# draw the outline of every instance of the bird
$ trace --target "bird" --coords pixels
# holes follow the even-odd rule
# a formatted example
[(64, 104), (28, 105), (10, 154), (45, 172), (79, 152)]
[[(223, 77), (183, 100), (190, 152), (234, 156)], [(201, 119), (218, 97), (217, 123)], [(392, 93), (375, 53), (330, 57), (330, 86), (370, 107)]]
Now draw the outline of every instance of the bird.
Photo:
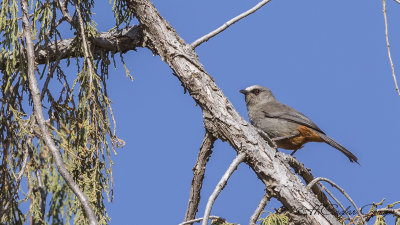
[(355, 162), (359, 164), (357, 157), (351, 152), (328, 136), (313, 122), (305, 115), (290, 107), (278, 101), (275, 97), (270, 89), (259, 85), (254, 85), (240, 91), (245, 97), (248, 114), (251, 124), (265, 133), (273, 140), (277, 147), (282, 149), (293, 150), (292, 155), (304, 145), (309, 142), (324, 142), (338, 150), (348, 157), (351, 162)]

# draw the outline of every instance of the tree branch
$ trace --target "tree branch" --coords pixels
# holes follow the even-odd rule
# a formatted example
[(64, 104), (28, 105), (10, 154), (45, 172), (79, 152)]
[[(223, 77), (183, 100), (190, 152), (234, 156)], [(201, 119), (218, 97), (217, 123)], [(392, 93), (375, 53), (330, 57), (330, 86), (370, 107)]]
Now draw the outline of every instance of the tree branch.
[(367, 224), (366, 223), (359, 209), (356, 205), (355, 203), (347, 193), (342, 188), (332, 181), (326, 178), (321, 177), (317, 177), (319, 178), (316, 178), (307, 185), (307, 189), (309, 189), (318, 182), (321, 181), (325, 181), (329, 183), (334, 187), (338, 189), (353, 205), (357, 212), (363, 224)]
[(31, 28), (28, 18), (28, 5), (27, 0), (21, 0), (22, 16), (22, 21), (23, 31), (25, 39), (26, 44), (27, 62), (27, 71), (29, 82), (29, 87), (32, 97), (34, 108), (34, 113), (37, 122), (41, 131), (43, 140), (49, 149), (52, 155), (58, 170), (61, 175), (82, 204), (90, 225), (98, 225), (96, 217), (86, 196), (79, 188), (67, 170), (63, 161), (61, 155), (52, 138), (47, 127), (42, 110), (41, 95), (38, 86), (35, 73), (35, 59), (34, 44), (32, 39)]
[[(286, 154), (282, 152), (277, 153), (289, 164), (289, 166), (293, 168), (295, 172), (296, 173), (302, 177), (307, 184), (314, 180), (315, 179), (313, 175), (311, 173), (309, 169), (305, 168), (304, 164), (300, 162), (294, 157), (290, 155)], [(337, 210), (335, 208), (332, 204), (327, 197), (319, 187), (314, 185), (312, 188), (313, 193), (317, 196), (318, 199), (329, 212), (336, 216), (338, 216)]]
[(187, 209), (184, 221), (189, 221), (194, 219), (198, 210), (198, 206), (200, 201), (200, 194), (202, 186), (202, 180), (203, 182), (206, 166), (206, 165), (212, 152), (213, 145), (216, 139), (210, 133), (206, 131), (203, 140), (198, 156), (197, 161), (193, 169), (193, 177), (191, 185), (190, 195)]
[(385, 208), (379, 209), (374, 210), (369, 212), (368, 213), (363, 215), (366, 221), (368, 221), (374, 216), (380, 215), (384, 215), (391, 214), (396, 216), (400, 218), (400, 208), (398, 209), (393, 209), (386, 207)]
[[(174, 75), (180, 80), (182, 85), (189, 93), (195, 101), (202, 108), (205, 128), (215, 137), (227, 142), (236, 150), (238, 154), (242, 152), (246, 154), (246, 162), (258, 176), (265, 186), (271, 187), (274, 196), (289, 210), (294, 211), (297, 209), (311, 209), (321, 205), (313, 193), (305, 188), (301, 181), (277, 155), (276, 150), (270, 147), (267, 143), (248, 122), (241, 117), (230, 102), (218, 87), (210, 75), (206, 73), (198, 59), (198, 57), (192, 48), (182, 40), (173, 28), (160, 15), (152, 3), (148, 0), (124, 0), (140, 23), (146, 40), (146, 47), (150, 49), (169, 65), (172, 70)], [(306, 214), (304, 216), (308, 224), (340, 224), (337, 218), (329, 212)]]
[[(199, 222), (203, 220), (203, 218), (195, 218), (197, 219), (193, 219), (185, 222), (183, 222), (178, 225), (182, 225), (191, 224), (195, 222)], [(226, 220), (222, 218), (217, 216), (209, 216), (209, 219), (219, 219)]]
[(387, 48), (388, 56), (392, 72), (392, 76), (394, 81), (396, 91), (400, 97), (400, 91), (398, 86), (397, 79), (395, 74), (395, 70), (391, 55), (390, 45), (389, 41), (388, 32), (388, 24), (386, 10), (386, 0), (382, 0), (383, 7), (383, 11), (385, 26), (385, 36)]
[(252, 215), (249, 222), (249, 225), (256, 225), (257, 221), (265, 207), (271, 198), (272, 197), (271, 193), (267, 190), (265, 190), (266, 192), (265, 194), (259, 203), (255, 211)]
[[(101, 33), (95, 38), (89, 40), (90, 44), (96, 48), (101, 49), (105, 51), (118, 52), (126, 52), (130, 50), (134, 50), (138, 47), (142, 47), (144, 44), (143, 34), (140, 26), (135, 25), (121, 30), (114, 30), (106, 32)], [(75, 38), (71, 38), (51, 43), (48, 45), (42, 45), (37, 48), (35, 52), (36, 62), (38, 64), (43, 64), (73, 57), (83, 57), (82, 52), (75, 48), (73, 42)], [(11, 59), (11, 55), (0, 54), (0, 70), (4, 71), (6, 67), (6, 63), (7, 57)], [(17, 67), (19, 66), (18, 62), (16, 66)]]
[(246, 155), (245, 153), (239, 153), (230, 165), (229, 167), (219, 182), (211, 195), (208, 200), (204, 214), (203, 218), (202, 225), (207, 225), (208, 223), (209, 217), (211, 210), (212, 207), (215, 201), (219, 194), (226, 185), (228, 180), (233, 173), (237, 168), (240, 163), (245, 159)]
[(191, 47), (194, 49), (200, 45), (201, 44), (207, 41), (211, 38), (215, 36), (223, 31), (238, 21), (244, 18), (253, 13), (266, 4), (272, 0), (263, 0), (253, 7), (247, 11), (235, 17), (228, 21), (218, 28), (204, 36), (198, 39), (191, 44)]

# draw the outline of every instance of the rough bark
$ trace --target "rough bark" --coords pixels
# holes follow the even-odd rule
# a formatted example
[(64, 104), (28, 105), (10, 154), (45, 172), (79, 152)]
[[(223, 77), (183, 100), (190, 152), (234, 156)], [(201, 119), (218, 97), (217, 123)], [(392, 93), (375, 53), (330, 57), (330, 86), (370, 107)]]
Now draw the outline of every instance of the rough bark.
[[(146, 47), (150, 48), (154, 53), (159, 54), (161, 58), (170, 66), (174, 73), (203, 111), (204, 122), (205, 128), (215, 136), (224, 141), (228, 141), (231, 146), (239, 153), (244, 152), (247, 157), (246, 163), (252, 168), (259, 178), (289, 211), (309, 210), (313, 209), (321, 204), (311, 191), (307, 190), (298, 177), (292, 173), (290, 169), (276, 153), (276, 151), (265, 142), (251, 125), (240, 116), (212, 79), (205, 71), (193, 49), (182, 40), (176, 32), (159, 14), (151, 2), (147, 0), (125, 0), (128, 5), (138, 19), (142, 27), (146, 42)], [(326, 211), (324, 215), (317, 212), (312, 213), (304, 213), (303, 217), (307, 224), (340, 224), (336, 217)]]
[[(103, 51), (110, 51), (114, 53), (119, 52), (123, 53), (143, 46), (143, 37), (142, 32), (140, 26), (133, 26), (119, 30), (114, 30), (107, 32), (100, 33), (97, 37), (89, 40), (89, 41), (93, 47), (100, 49)], [(51, 43), (48, 45), (42, 45), (35, 49), (36, 64), (45, 64), (45, 63), (73, 57), (83, 57), (83, 52), (77, 50), (77, 49), (73, 43), (75, 38), (66, 39)], [(7, 56), (4, 54), (0, 54), (0, 70), (3, 71), (6, 67), (6, 60)]]
[(196, 164), (193, 168), (193, 177), (191, 185), (191, 189), (189, 199), (188, 205), (184, 221), (189, 221), (195, 219), (196, 214), (198, 210), (198, 206), (200, 201), (200, 194), (202, 186), (202, 180), (203, 182), (206, 166), (206, 165), (212, 152), (213, 145), (215, 141), (215, 137), (213, 137), (210, 133), (206, 132), (203, 139), (202, 145), (201, 145)]

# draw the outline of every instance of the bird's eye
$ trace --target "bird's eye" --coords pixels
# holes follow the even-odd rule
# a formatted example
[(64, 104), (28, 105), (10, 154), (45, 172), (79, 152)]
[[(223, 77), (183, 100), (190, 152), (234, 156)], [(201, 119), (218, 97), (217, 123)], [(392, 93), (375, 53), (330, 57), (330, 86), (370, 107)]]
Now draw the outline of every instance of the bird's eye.
[(260, 90), (258, 89), (256, 89), (252, 91), (255, 95), (258, 95), (260, 92)]

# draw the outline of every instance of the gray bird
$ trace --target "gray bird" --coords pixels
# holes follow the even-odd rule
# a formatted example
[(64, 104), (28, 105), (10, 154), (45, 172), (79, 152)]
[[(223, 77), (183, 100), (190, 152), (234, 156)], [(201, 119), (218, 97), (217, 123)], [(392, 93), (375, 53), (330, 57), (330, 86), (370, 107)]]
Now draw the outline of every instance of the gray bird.
[(251, 124), (264, 132), (276, 143), (277, 147), (290, 150), (295, 150), (292, 154), (302, 147), (306, 142), (324, 142), (337, 149), (347, 156), (351, 162), (358, 162), (357, 157), (348, 150), (329, 137), (314, 123), (306, 116), (292, 108), (280, 102), (275, 98), (270, 89), (258, 85), (254, 85), (239, 91), (244, 94), (248, 112), (248, 114)]

